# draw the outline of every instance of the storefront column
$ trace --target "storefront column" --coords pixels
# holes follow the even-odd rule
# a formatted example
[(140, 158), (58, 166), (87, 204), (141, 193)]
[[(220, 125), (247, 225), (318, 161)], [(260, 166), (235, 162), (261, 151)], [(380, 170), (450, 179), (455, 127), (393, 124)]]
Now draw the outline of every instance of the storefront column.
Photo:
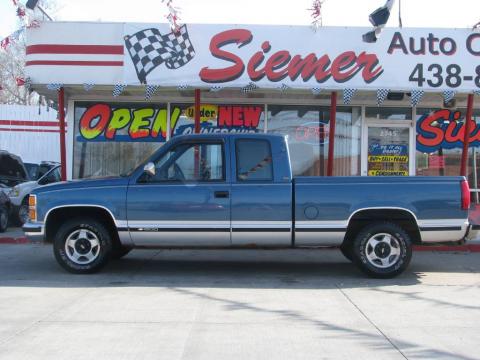
[(195, 124), (195, 133), (198, 134), (200, 133), (200, 104), (201, 100), (200, 93), (200, 89), (195, 89), (195, 118), (194, 116)]
[[(60, 135), (60, 147), (61, 169), (61, 173), (62, 181), (66, 181), (67, 177), (66, 174), (67, 170), (66, 165), (66, 155), (65, 132), (65, 106), (64, 91), (64, 87), (61, 87), (58, 92), (58, 105), (60, 132), (59, 137)], [(73, 131), (73, 129), (70, 130)]]
[(331, 92), (330, 116), (329, 137), (328, 157), (327, 168), (327, 176), (332, 176), (333, 174), (334, 148), (335, 136), (336, 115), (337, 99), (337, 92)]
[(469, 94), (467, 102), (467, 108), (465, 120), (464, 130), (464, 139), (462, 155), (461, 163), (460, 176), (467, 176), (468, 158), (469, 140), (471, 129), (471, 125), (473, 109), (473, 94)]

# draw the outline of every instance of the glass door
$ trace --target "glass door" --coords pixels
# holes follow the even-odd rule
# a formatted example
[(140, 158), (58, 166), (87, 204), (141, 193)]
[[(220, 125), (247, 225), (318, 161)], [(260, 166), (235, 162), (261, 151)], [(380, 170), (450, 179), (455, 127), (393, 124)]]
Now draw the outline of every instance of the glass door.
[(363, 144), (362, 169), (362, 175), (371, 176), (405, 176), (414, 175), (413, 153), (412, 143), (413, 131), (411, 122), (401, 122), (397, 121), (393, 123), (373, 121), (366, 120), (365, 133)]

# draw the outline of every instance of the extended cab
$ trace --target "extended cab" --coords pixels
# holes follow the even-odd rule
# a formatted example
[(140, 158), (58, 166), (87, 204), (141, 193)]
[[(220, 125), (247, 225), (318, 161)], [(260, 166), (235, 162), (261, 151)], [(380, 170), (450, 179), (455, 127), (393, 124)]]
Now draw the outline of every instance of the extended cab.
[(370, 276), (391, 278), (405, 270), (412, 256), (412, 244), (462, 240), (470, 230), (467, 216), (470, 200), (468, 184), (463, 177), (292, 177), (288, 146), (285, 137), (265, 134), (233, 135), (216, 134), (175, 137), (132, 172), (122, 177), (59, 183), (35, 189), (29, 199), (30, 219), (23, 228), (28, 237), (52, 242), (56, 259), (66, 270), (76, 273), (87, 273), (99, 270), (111, 258), (121, 257), (133, 248), (308, 248), (339, 246), (344, 255)]

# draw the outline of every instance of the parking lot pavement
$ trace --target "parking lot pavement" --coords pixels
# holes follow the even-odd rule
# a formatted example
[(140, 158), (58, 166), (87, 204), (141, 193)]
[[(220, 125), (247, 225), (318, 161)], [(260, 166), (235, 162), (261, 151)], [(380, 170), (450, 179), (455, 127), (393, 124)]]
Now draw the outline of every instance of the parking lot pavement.
[(50, 245), (0, 245), (0, 359), (317, 359), (327, 358), (364, 359), (404, 359), (437, 358), (480, 359), (480, 253), (416, 252), (408, 272), (393, 280), (367, 279), (336, 250), (259, 251), (251, 250), (229, 251), (156, 251), (136, 250), (123, 259), (112, 263), (99, 274), (86, 276), (72, 275), (65, 272), (54, 261)]

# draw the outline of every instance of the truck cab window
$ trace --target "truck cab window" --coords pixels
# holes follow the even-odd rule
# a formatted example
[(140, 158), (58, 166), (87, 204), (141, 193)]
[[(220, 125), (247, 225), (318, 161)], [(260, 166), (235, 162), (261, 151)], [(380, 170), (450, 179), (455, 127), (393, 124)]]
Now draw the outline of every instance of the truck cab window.
[(237, 181), (241, 182), (254, 181), (273, 181), (273, 176), (272, 157), (270, 144), (267, 140), (249, 139), (236, 140), (236, 159)]
[(147, 181), (149, 182), (168, 181), (207, 182), (224, 180), (223, 150), (221, 144), (216, 144), (205, 143), (201, 144), (184, 144), (175, 147), (162, 156), (155, 164), (156, 174)]

